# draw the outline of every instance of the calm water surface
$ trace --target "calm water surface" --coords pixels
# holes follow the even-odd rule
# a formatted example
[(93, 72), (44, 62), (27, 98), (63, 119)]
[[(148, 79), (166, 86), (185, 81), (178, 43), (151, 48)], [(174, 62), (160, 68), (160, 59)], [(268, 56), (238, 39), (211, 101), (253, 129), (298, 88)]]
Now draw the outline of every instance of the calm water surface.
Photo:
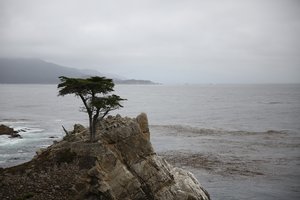
[[(291, 199), (299, 199), (300, 183), (299, 163), (300, 155), (299, 151), (300, 115), (300, 85), (201, 85), (169, 86), (159, 85), (151, 86), (129, 85), (119, 85), (115, 87), (117, 94), (129, 100), (123, 103), (124, 107), (113, 114), (119, 113), (126, 116), (135, 117), (141, 112), (147, 112), (149, 120), (153, 144), (158, 153), (172, 152), (199, 153), (216, 157), (224, 164), (223, 168), (228, 167), (226, 164), (238, 161), (237, 169), (245, 167), (252, 170), (262, 172), (263, 176), (235, 175), (225, 175), (218, 173), (223, 170), (221, 165), (214, 171), (196, 169), (190, 166), (184, 166), (193, 172), (204, 186), (212, 195), (213, 199), (281, 199), (287, 197)], [(56, 85), (0, 85), (0, 124), (5, 124), (21, 131), (22, 139), (9, 139), (5, 136), (0, 136), (0, 167), (12, 166), (29, 160), (33, 157), (37, 149), (48, 146), (55, 140), (59, 140), (64, 134), (61, 125), (71, 130), (74, 123), (88, 124), (86, 113), (79, 112), (81, 105), (80, 99), (73, 96), (58, 97)], [(268, 135), (260, 133), (272, 130), (280, 134)], [(278, 177), (274, 170), (282, 170)]]

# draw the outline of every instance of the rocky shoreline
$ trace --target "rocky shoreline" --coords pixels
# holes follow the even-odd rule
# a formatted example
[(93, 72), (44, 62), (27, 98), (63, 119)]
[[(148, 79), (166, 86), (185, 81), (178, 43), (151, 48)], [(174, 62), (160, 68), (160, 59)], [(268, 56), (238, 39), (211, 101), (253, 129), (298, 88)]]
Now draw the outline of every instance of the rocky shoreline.
[(73, 130), (60, 142), (56, 142), (46, 149), (38, 151), (36, 157), (29, 162), (13, 167), (0, 170), (0, 199), (91, 199), (89, 200), (104, 199), (108, 200), (117, 199), (157, 199), (166, 200), (170, 199), (187, 200), (210, 200), (209, 195), (193, 175), (189, 172), (171, 165), (164, 159), (156, 154), (150, 141), (150, 135), (147, 118), (146, 114), (142, 114), (133, 119), (127, 117), (123, 118), (118, 115), (114, 117), (111, 116), (97, 125), (97, 142), (93, 143), (88, 143), (88, 132), (86, 128), (80, 125), (75, 125)]

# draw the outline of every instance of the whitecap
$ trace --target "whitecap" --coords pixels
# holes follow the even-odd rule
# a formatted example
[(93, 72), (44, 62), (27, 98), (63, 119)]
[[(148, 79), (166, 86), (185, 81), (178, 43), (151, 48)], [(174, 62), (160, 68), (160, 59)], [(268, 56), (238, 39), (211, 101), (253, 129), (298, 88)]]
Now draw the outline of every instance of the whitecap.
[(17, 138), (8, 138), (10, 137), (6, 135), (2, 136), (4, 135), (0, 136), (0, 147), (12, 145), (15, 145), (23, 142), (23, 139)]

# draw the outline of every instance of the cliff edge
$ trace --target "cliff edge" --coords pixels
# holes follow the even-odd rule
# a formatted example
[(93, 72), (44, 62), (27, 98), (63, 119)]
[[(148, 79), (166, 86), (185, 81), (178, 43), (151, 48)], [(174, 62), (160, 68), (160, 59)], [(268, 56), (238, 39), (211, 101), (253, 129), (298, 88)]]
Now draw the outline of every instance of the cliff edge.
[(0, 170), (0, 199), (77, 199), (100, 200), (180, 200), (210, 200), (209, 195), (202, 187), (191, 173), (179, 168), (173, 167), (162, 158), (155, 153), (150, 141), (150, 135), (148, 124), (147, 115), (143, 113), (134, 119), (127, 117), (123, 118), (119, 115), (114, 117), (110, 116), (97, 125), (97, 142), (91, 143), (88, 142), (88, 130), (80, 125), (74, 125), (74, 130), (69, 133), (63, 140), (52, 145), (44, 150), (40, 150), (32, 161), (13, 167)]

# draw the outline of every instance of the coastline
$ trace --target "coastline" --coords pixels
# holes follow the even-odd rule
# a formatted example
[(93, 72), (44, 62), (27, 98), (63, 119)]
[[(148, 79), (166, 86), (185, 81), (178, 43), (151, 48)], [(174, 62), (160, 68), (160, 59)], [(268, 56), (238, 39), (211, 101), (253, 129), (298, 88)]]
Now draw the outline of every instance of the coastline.
[(74, 124), (74, 130), (66, 132), (65, 136), (62, 141), (57, 142), (45, 149), (41, 149), (36, 152), (36, 156), (30, 161), (16, 166), (3, 169), (0, 168), (0, 198), (5, 199), (29, 199), (38, 200), (46, 198), (50, 199), (105, 199), (109, 200), (120, 199), (155, 199), (168, 200), (181, 199), (210, 200), (210, 195), (199, 183), (192, 173), (171, 165), (162, 158), (156, 154), (150, 141), (150, 135), (148, 125), (147, 115), (143, 113), (135, 118), (116, 116), (109, 116), (97, 124), (96, 129), (96, 136), (94, 141), (90, 142), (88, 129), (79, 124)]
[[(141, 111), (149, 113), (152, 142), (158, 154), (164, 156), (169, 162), (192, 171), (210, 193), (213, 199), (231, 200), (236, 199), (263, 199), (269, 200), (279, 198), (299, 199), (299, 170), (295, 167), (299, 166), (299, 111), (299, 85), (293, 85), (291, 89), (288, 85), (272, 86), (228, 86), (224, 87), (219, 85), (205, 86), (133, 86), (117, 86), (118, 93), (129, 100), (121, 112), (123, 116), (134, 116)], [(0, 106), (1, 114), (1, 122), (5, 121), (10, 126), (23, 128), (28, 128), (27, 132), (22, 133), (23, 140), (11, 140), (1, 138), (0, 147), (0, 153), (3, 159), (13, 163), (29, 161), (37, 149), (51, 145), (53, 140), (58, 140), (63, 137), (62, 123), (69, 131), (74, 122), (86, 124), (86, 115), (77, 111), (81, 103), (75, 98), (58, 98), (55, 85), (36, 85), (32, 86), (24, 85), (1, 85), (2, 93), (6, 98), (2, 98)], [(40, 94), (34, 99), (29, 94)], [(273, 129), (274, 133), (266, 132)]]
[[(298, 168), (300, 164), (299, 154), (300, 146), (300, 136), (297, 132), (284, 131), (248, 132), (226, 131), (217, 131), (202, 129), (193, 129), (187, 133), (187, 129), (170, 126), (167, 130), (165, 126), (150, 126), (151, 132), (151, 141), (158, 155), (162, 156), (172, 165), (191, 171), (207, 190), (211, 195), (212, 199), (220, 199), (225, 197), (225, 199), (256, 199), (258, 195), (266, 200), (273, 199), (275, 194), (278, 197), (288, 197), (291, 199), (297, 199), (300, 195), (299, 189), (300, 185), (299, 179), (300, 175)], [(279, 188), (285, 188), (284, 192)]]

